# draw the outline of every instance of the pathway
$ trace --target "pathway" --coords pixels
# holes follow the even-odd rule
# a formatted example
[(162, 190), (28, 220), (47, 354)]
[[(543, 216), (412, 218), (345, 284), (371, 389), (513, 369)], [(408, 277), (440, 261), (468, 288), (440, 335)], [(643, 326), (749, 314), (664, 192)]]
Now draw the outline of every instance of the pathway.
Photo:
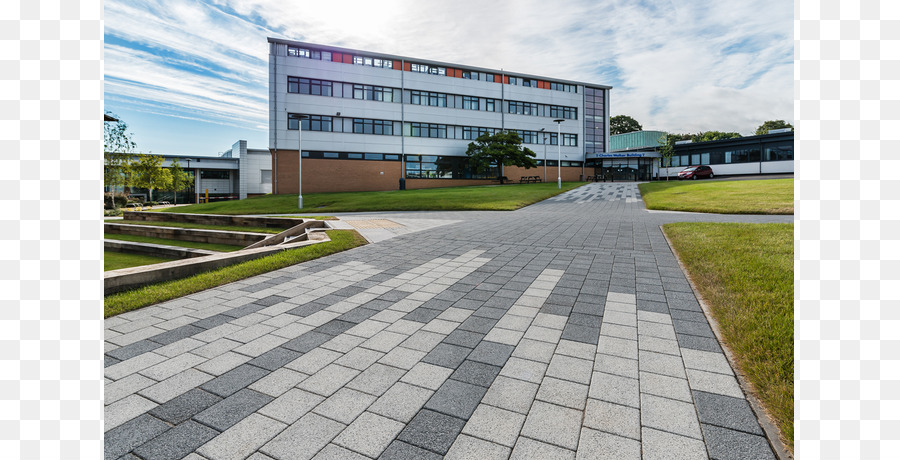
[[(368, 214), (347, 219), (372, 222), (389, 233), (368, 234), (377, 243), (106, 319), (105, 447), (107, 459), (208, 459), (379, 458), (558, 458), (613, 459), (775, 458), (688, 283), (658, 227), (668, 221), (792, 222), (794, 216), (731, 216), (646, 212), (634, 184), (594, 183), (515, 212)], [(426, 230), (410, 233), (418, 224)]]

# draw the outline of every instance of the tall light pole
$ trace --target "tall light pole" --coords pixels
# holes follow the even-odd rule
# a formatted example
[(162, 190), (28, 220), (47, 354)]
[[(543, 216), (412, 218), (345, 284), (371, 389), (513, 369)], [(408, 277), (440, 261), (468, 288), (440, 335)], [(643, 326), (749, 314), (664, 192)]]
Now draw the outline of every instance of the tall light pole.
[(557, 122), (558, 128), (558, 170), (558, 189), (561, 189), (561, 145), (562, 141), (561, 136), (561, 123), (565, 119), (556, 119), (552, 121)]
[(547, 135), (549, 135), (545, 132), (545, 128), (541, 128), (541, 131), (543, 134), (544, 153), (543, 157), (544, 173), (543, 182), (545, 183), (547, 179), (547, 157), (546, 153), (547, 139)]
[(298, 209), (303, 209), (302, 184), (302, 121), (310, 117), (307, 115), (297, 115), (295, 116), (298, 121)]

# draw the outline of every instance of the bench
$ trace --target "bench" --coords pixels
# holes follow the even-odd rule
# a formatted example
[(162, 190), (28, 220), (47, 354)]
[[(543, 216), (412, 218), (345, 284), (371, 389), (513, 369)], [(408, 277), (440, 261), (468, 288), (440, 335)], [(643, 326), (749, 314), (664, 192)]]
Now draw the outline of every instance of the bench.
[(522, 176), (521, 175), (519, 184), (526, 183), (537, 183), (542, 182), (542, 180), (540, 176)]

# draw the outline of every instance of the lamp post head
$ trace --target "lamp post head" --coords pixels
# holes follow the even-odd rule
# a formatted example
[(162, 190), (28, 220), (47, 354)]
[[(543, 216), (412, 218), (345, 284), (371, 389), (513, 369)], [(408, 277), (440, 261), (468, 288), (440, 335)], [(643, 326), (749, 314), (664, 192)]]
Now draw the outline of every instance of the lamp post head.
[(557, 123), (560, 123), (566, 120), (564, 119), (554, 119), (553, 121)]

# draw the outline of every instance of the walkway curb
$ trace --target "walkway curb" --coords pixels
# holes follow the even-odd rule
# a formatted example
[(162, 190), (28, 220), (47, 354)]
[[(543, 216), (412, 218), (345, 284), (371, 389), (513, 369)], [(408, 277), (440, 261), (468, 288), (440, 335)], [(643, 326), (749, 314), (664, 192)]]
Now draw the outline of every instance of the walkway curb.
[(756, 395), (752, 384), (737, 365), (737, 361), (733, 353), (727, 345), (721, 332), (719, 324), (711, 312), (711, 308), (705, 301), (686, 267), (677, 253), (664, 229), (660, 225), (660, 229), (688, 282), (703, 311), (705, 316), (735, 375), (742, 390), (769, 442), (770, 447), (780, 460), (793, 460), (794, 458), (782, 440), (780, 431), (773, 421), (771, 416)]

